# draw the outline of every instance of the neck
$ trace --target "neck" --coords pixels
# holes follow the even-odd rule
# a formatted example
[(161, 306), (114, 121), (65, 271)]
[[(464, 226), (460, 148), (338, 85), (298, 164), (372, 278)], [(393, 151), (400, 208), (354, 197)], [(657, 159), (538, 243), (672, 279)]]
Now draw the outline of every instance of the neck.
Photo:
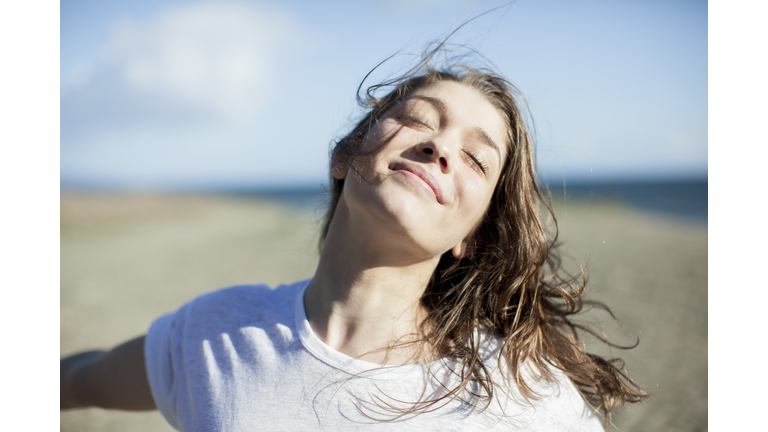
[(316, 274), (305, 295), (304, 303), (310, 325), (319, 338), (334, 349), (355, 358), (379, 364), (406, 364), (426, 361), (418, 333), (427, 313), (419, 302), (440, 257), (430, 257), (403, 249), (401, 242), (392, 241), (391, 234), (384, 238), (375, 238), (376, 229), (356, 226), (349, 218), (344, 206), (340, 202), (324, 243)]

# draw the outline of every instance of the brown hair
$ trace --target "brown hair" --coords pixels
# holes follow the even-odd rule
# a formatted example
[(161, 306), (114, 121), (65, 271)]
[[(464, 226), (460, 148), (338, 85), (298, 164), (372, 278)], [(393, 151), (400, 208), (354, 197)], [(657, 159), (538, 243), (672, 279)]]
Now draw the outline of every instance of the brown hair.
[[(592, 405), (603, 412), (606, 425), (614, 408), (625, 402), (637, 402), (648, 396), (622, 372), (623, 364), (620, 359), (606, 359), (583, 351), (579, 333), (586, 332), (615, 347), (591, 329), (571, 321), (569, 317), (581, 311), (585, 304), (611, 311), (603, 304), (583, 300), (586, 278), (583, 270), (576, 278), (562, 271), (556, 246), (557, 226), (551, 206), (537, 184), (534, 163), (534, 146), (519, 105), (528, 108), (519, 91), (504, 77), (487, 69), (456, 65), (438, 68), (427, 65), (443, 44), (425, 56), (418, 74), (412, 70), (404, 76), (369, 88), (357, 101), (368, 111), (350, 133), (336, 143), (331, 152), (332, 161), (339, 158), (351, 166), (354, 158), (362, 156), (361, 147), (371, 129), (382, 116), (414, 91), (440, 81), (457, 82), (479, 91), (498, 109), (506, 123), (509, 151), (489, 206), (476, 235), (476, 249), (470, 256), (457, 260), (449, 250), (442, 257), (421, 299), (429, 314), (422, 324), (420, 338), (439, 355), (459, 361), (461, 384), (441, 398), (416, 404), (417, 410), (427, 410), (446, 397), (456, 397), (465, 390), (484, 401), (480, 409), (487, 407), (495, 390), (488, 368), (482, 358), (480, 333), (491, 333), (504, 341), (498, 358), (510, 366), (510, 372), (524, 397), (534, 399), (538, 397), (523, 377), (523, 365), (531, 364), (545, 381), (554, 381), (551, 365), (563, 371)], [(321, 234), (322, 246), (344, 186), (344, 180), (331, 177), (331, 198)], [(542, 223), (540, 208), (552, 217), (554, 230), (550, 240)], [(383, 97), (376, 97), (375, 93), (385, 87), (396, 87)]]

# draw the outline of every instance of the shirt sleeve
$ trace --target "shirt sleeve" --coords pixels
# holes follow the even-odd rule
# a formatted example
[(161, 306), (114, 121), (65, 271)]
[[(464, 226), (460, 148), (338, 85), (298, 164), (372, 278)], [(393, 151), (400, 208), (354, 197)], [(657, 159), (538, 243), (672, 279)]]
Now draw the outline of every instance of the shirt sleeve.
[(178, 430), (179, 424), (176, 409), (174, 386), (173, 353), (172, 337), (175, 325), (176, 313), (170, 313), (160, 317), (152, 323), (145, 339), (145, 361), (149, 384), (154, 401), (160, 412), (171, 425)]

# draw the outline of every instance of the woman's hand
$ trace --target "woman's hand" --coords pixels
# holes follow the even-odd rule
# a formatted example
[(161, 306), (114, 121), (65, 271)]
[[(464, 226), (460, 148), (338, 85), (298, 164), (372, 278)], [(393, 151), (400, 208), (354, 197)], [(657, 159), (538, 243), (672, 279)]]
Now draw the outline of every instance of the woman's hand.
[(133, 410), (151, 410), (156, 408), (149, 386), (144, 359), (144, 335), (117, 347), (110, 351), (92, 351), (80, 353), (60, 360), (60, 410), (93, 406), (112, 409)]

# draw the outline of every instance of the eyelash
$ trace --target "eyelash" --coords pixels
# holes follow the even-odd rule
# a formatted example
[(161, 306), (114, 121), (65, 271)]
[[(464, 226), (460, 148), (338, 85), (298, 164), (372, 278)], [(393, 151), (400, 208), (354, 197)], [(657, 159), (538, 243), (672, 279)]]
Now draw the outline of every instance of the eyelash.
[(478, 169), (483, 173), (487, 173), (489, 169), (488, 165), (483, 161), (478, 153), (471, 151), (466, 151), (465, 149), (464, 153), (467, 159), (469, 159), (467, 162), (474, 167)]
[(397, 116), (396, 119), (404, 123), (409, 124), (416, 124), (432, 129), (432, 127), (429, 122), (416, 116), (409, 114), (405, 113)]

